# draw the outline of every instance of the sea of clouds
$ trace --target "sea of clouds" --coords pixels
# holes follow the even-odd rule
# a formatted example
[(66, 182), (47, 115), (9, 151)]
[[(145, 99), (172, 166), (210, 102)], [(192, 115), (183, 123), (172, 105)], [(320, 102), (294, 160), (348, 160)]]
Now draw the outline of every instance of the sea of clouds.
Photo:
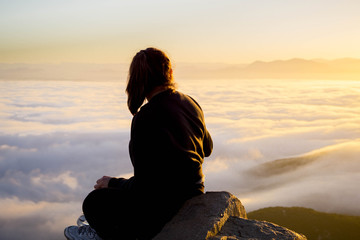
[[(178, 79), (178, 88), (196, 99), (204, 110), (207, 126), (214, 140), (214, 153), (205, 160), (206, 191), (229, 191), (240, 199), (248, 212), (260, 208), (271, 206), (300, 206), (313, 208), (321, 211), (360, 215), (360, 192), (358, 186), (360, 179), (360, 81), (336, 81), (314, 80), (301, 81), (271, 80), (202, 80)], [(96, 180), (104, 175), (117, 176), (131, 176), (132, 168), (128, 154), (131, 115), (126, 106), (125, 80), (101, 82), (91, 81), (0, 81), (0, 239), (55, 239), (64, 239), (62, 231), (66, 226), (75, 224), (77, 218), (81, 213), (82, 200), (91, 191)]]

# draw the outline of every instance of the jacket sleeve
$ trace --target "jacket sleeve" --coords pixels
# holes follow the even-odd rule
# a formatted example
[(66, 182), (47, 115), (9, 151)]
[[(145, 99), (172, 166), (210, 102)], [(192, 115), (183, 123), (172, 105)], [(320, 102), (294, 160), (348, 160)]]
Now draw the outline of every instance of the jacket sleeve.
[[(137, 141), (142, 140), (142, 137), (137, 136), (139, 133), (138, 128), (140, 128), (141, 124), (141, 117), (138, 116), (142, 114), (137, 113), (134, 117), (132, 121), (131, 128), (131, 137), (129, 145), (129, 148), (130, 158), (133, 165), (135, 167), (136, 163), (134, 160), (135, 151), (134, 150), (134, 143), (139, 142)], [(136, 179), (135, 175), (128, 179), (124, 178), (111, 178), (108, 185), (111, 188), (116, 188), (131, 191), (135, 189), (136, 182), (138, 182), (137, 177)], [(134, 170), (135, 173), (135, 168)]]
[(111, 178), (109, 182), (108, 187), (113, 188), (120, 188), (126, 190), (132, 190), (135, 184), (135, 178), (134, 176), (128, 179), (122, 178)]
[(197, 103), (197, 101), (190, 96), (188, 96), (199, 108), (201, 112), (201, 121), (202, 121), (204, 125), (205, 133), (203, 143), (203, 149), (205, 156), (206, 157), (210, 156), (212, 152), (213, 148), (213, 142), (210, 134), (206, 128), (205, 125), (204, 114), (203, 114), (201, 106)]
[(210, 156), (211, 152), (212, 154), (213, 146), (213, 142), (210, 134), (207, 130), (206, 128), (205, 130), (205, 134), (203, 142), (203, 148), (205, 156), (206, 157)]

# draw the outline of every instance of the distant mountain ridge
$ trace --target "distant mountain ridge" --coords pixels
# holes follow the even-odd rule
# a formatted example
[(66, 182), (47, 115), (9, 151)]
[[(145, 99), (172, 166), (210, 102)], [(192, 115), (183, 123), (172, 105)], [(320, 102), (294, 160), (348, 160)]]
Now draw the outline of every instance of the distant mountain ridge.
[[(318, 59), (309, 60), (297, 58), (287, 60), (263, 61), (256, 61), (250, 64), (234, 64), (212, 63), (174, 63), (174, 74), (175, 78), (189, 78), (224, 79), (228, 78), (239, 79), (319, 79), (360, 80), (360, 59), (352, 58), (345, 58), (332, 60)], [(77, 80), (81, 81), (86, 80), (98, 81), (109, 80), (121, 80), (126, 79), (129, 65), (128, 63), (108, 64), (74, 63), (46, 64), (36, 64), (16, 63), (12, 64), (4, 63), (0, 63), (0, 80)]]
[(329, 240), (360, 239), (360, 216), (352, 216), (319, 212), (309, 208), (293, 207), (269, 207), (247, 213), (248, 219), (253, 219), (272, 222), (283, 226), (305, 235), (310, 240), (322, 239), (323, 240)]
[(264, 77), (270, 76), (278, 78), (284, 77), (309, 78), (316, 77), (316, 78), (325, 76), (330, 78), (345, 77), (360, 77), (360, 59), (339, 59), (330, 61), (308, 60), (295, 58), (289, 60), (283, 61), (261, 62), (255, 62), (251, 64), (246, 68), (245, 72), (251, 73), (255, 76), (259, 76)]
[(286, 60), (277, 60), (268, 62), (262, 61), (256, 61), (247, 65), (229, 65), (211, 69), (199, 68), (198, 66), (194, 65), (190, 72), (184, 72), (179, 68), (180, 72), (178, 76), (210, 78), (235, 78), (244, 79), (263, 78), (272, 79), (270, 78), (281, 79), (285, 78), (288, 79), (345, 79), (360, 80), (360, 59), (352, 58), (347, 58), (331, 60), (317, 59), (309, 60), (297, 58)]

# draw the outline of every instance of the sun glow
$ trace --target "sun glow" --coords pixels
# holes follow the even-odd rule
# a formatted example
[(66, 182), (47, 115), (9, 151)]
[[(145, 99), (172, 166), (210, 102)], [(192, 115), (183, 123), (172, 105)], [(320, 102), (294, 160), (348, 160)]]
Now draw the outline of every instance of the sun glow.
[(360, 21), (358, 10), (360, 6), (357, 1), (328, 1), (322, 0), (314, 2), (290, 1), (238, 1), (232, 0), (220, 1), (191, 1), (187, 0), (166, 2), (158, 0), (149, 2), (144, 0), (132, 1), (92, 1), (81, 0), (77, 1), (53, 2), (38, 0), (19, 4), (18, 0), (1, 3), (0, 14), (4, 20), (0, 24), (2, 31), (0, 46), (0, 62), (25, 62), (29, 63), (60, 62), (94, 62), (98, 63), (121, 62), (129, 62), (136, 50), (149, 46), (159, 47), (171, 53), (171, 57), (181, 62), (209, 62), (246, 63), (258, 60), (288, 59), (298, 57), (309, 59), (316, 58), (332, 59), (346, 57), (360, 57), (359, 35)]

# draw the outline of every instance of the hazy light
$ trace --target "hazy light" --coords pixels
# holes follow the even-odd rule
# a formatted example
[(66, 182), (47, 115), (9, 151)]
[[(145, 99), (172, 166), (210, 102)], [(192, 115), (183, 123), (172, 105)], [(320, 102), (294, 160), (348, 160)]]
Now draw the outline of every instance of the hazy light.
[(0, 13), (3, 19), (0, 23), (2, 31), (0, 49), (0, 62), (107, 62), (128, 62), (136, 51), (147, 46), (159, 47), (170, 52), (172, 57), (183, 62), (212, 62), (245, 63), (257, 60), (289, 59), (294, 57), (311, 58), (325, 58), (360, 57), (359, 39), (360, 35), (357, 30), (360, 26), (359, 5), (358, 1), (330, 1), (322, 0), (314, 2), (265, 0), (243, 1), (228, 0), (224, 1), (191, 1), (187, 0), (177, 1), (165, 1), (157, 0), (149, 2), (144, 0), (130, 1), (117, 1), (113, 0), (103, 1), (87, 0), (54, 2), (50, 1), (38, 0), (29, 2), (19, 1), (9, 1), (1, 3)]

